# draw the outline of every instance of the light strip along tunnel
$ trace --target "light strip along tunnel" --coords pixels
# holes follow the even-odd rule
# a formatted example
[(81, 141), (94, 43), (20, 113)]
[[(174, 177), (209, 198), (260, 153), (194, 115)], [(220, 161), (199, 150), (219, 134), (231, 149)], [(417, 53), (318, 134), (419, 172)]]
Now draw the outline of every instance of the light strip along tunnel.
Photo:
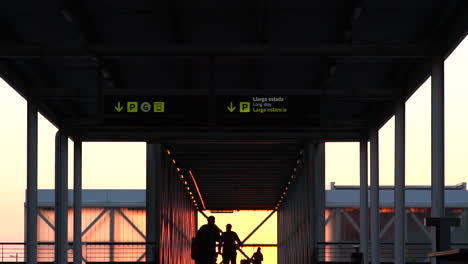
[[(432, 185), (431, 212), (433, 217), (444, 217), (444, 61), (468, 34), (468, 0), (361, 1), (269, 1), (265, 0), (219, 1), (43, 1), (28, 0), (24, 1), (0, 1), (0, 76), (28, 101), (27, 123), (26, 260), (32, 264), (37, 263), (37, 215), (38, 111), (59, 129), (56, 137), (55, 234), (55, 263), (67, 264), (67, 170), (67, 138), (74, 140), (74, 221), (73, 262), (82, 264), (81, 221), (81, 144), (85, 141), (147, 141), (147, 221), (146, 238), (148, 245), (146, 260), (161, 264), (190, 263), (190, 238), (195, 234), (196, 209), (278, 209), (278, 255), (280, 264), (316, 263), (318, 243), (324, 242), (324, 141), (360, 141), (361, 194), (361, 249), (365, 262), (379, 263), (381, 258), (379, 200), (378, 129), (395, 114), (395, 263), (405, 263), (405, 195), (405, 102), (430, 76), (432, 93), (431, 106)], [(367, 191), (367, 144), (370, 140), (370, 200)], [(196, 204), (191, 200), (186, 188), (196, 188), (187, 170), (191, 170), (199, 188), (193, 194)], [(181, 179), (176, 167), (180, 164), (185, 179)]]

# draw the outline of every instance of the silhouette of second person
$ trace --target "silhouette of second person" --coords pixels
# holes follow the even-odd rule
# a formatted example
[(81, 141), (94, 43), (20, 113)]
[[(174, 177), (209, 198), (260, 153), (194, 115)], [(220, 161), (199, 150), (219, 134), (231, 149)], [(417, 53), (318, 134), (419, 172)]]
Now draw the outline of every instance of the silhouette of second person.
[[(232, 231), (232, 225), (227, 223), (226, 228), (226, 232), (223, 232), (220, 239), (219, 248), (218, 250), (221, 251), (222, 246), (222, 250), (223, 264), (236, 264), (237, 246), (242, 246), (242, 243), (236, 233)], [(237, 241), (237, 245), (236, 247), (236, 243)]]
[(261, 253), (261, 249), (262, 248), (258, 247), (257, 252), (254, 253), (252, 257), (253, 263), (256, 264), (261, 264), (263, 260), (263, 254)]

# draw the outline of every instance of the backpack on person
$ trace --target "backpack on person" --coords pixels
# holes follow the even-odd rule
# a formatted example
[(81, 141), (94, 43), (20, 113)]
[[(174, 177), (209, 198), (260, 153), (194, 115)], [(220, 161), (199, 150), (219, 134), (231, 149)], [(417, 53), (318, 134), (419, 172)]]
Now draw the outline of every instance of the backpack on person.
[(191, 247), (191, 258), (194, 260), (196, 260), (201, 256), (202, 252), (202, 240), (201, 242), (200, 238), (194, 237), (192, 238)]

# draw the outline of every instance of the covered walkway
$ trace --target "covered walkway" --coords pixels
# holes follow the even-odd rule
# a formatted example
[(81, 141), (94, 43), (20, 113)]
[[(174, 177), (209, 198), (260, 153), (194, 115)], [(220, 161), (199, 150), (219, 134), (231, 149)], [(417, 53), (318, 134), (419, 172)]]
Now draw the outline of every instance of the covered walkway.
[[(378, 129), (395, 114), (395, 263), (405, 263), (404, 229), (405, 143), (405, 101), (430, 75), (432, 88), (432, 183), (431, 212), (434, 217), (444, 217), (444, 61), (468, 33), (468, 2), (455, 0), (377, 1), (242, 1), (231, 2), (213, 1), (41, 1), (24, 1), (5, 1), (0, 4), (0, 76), (28, 101), (26, 236), (28, 263), (37, 263), (37, 117), (38, 111), (59, 128), (56, 137), (55, 242), (55, 263), (67, 263), (67, 205), (67, 138), (74, 140), (74, 222), (73, 262), (82, 262), (81, 175), (81, 143), (87, 141), (147, 141), (147, 160), (146, 223), (147, 261), (158, 263), (190, 263), (190, 239), (195, 231), (196, 212), (202, 210), (260, 209), (278, 211), (279, 263), (317, 263), (319, 244), (324, 242), (325, 212), (324, 143), (331, 141), (361, 141), (361, 249), (373, 264), (380, 262), (379, 215)], [(370, 208), (368, 213), (367, 170), (370, 155)]]

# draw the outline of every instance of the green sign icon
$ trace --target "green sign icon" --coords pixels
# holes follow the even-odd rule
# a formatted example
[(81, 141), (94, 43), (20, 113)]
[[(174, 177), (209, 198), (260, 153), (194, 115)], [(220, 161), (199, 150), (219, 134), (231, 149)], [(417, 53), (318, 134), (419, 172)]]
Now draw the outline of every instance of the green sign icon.
[(242, 113), (246, 113), (250, 112), (250, 102), (240, 102), (240, 112)]
[(231, 112), (233, 112), (236, 108), (236, 106), (233, 106), (233, 102), (230, 102), (230, 105), (226, 108)]
[(154, 112), (165, 112), (165, 103), (163, 102), (154, 102)]
[(138, 102), (127, 102), (127, 112), (130, 113), (134, 112), (138, 112)]
[(122, 111), (124, 107), (122, 106), (120, 100), (117, 105), (118, 106), (114, 106), (114, 107), (117, 112), (121, 112)]

